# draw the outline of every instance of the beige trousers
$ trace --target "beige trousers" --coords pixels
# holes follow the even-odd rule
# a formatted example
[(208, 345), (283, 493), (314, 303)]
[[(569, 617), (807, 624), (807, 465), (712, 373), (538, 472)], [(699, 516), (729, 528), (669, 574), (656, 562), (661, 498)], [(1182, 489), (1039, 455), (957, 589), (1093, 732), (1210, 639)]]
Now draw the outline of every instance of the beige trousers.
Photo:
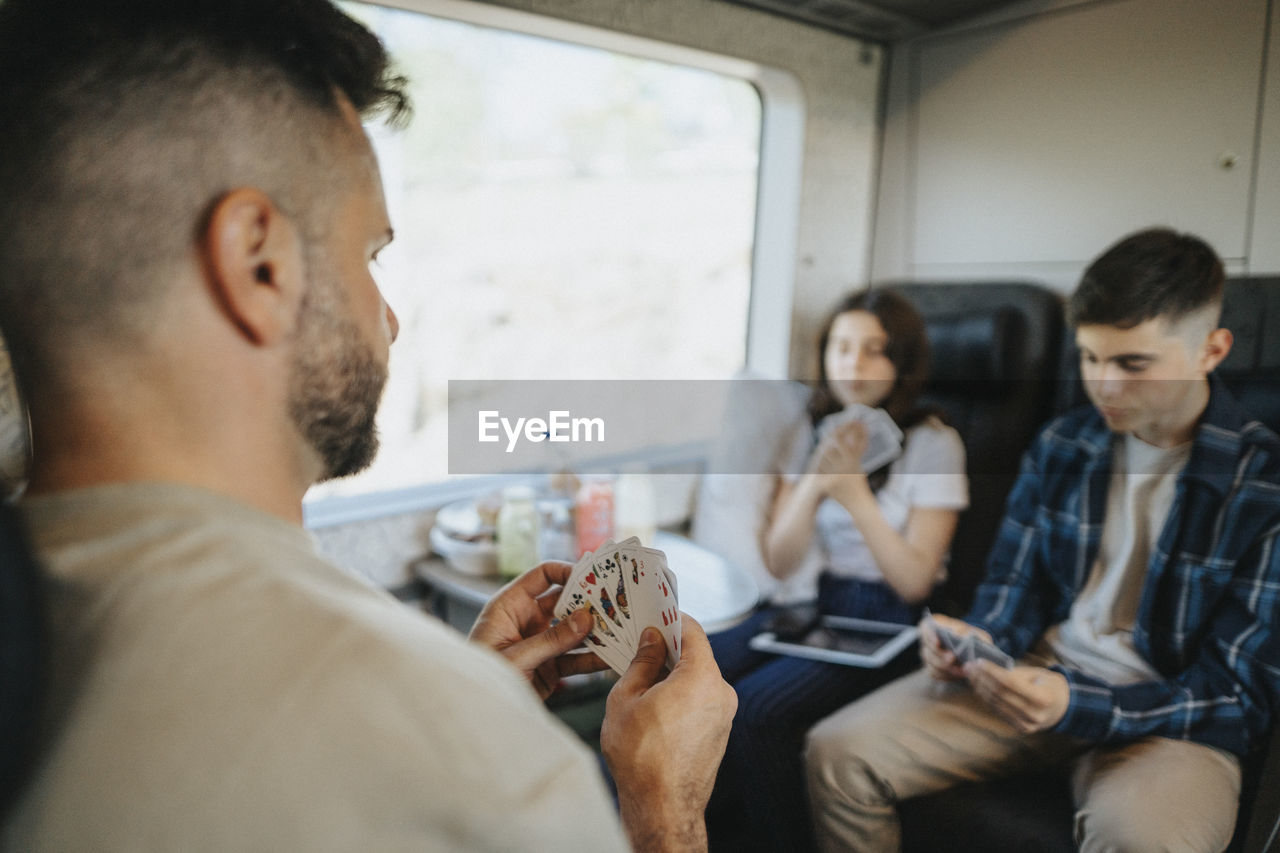
[(1025, 736), (991, 712), (964, 682), (941, 683), (921, 670), (889, 684), (818, 723), (808, 735), (806, 749), (808, 783), (819, 847), (827, 851), (896, 851), (901, 847), (896, 801), (943, 790), (959, 783), (1007, 775), (1056, 762), (1074, 760), (1072, 787), (1076, 805), (1075, 836), (1081, 851), (1178, 851), (1218, 853), (1229, 843), (1236, 819), (1241, 775), (1237, 757), (1218, 749), (1182, 740), (1151, 738), (1116, 747), (1097, 747), (1053, 733)]

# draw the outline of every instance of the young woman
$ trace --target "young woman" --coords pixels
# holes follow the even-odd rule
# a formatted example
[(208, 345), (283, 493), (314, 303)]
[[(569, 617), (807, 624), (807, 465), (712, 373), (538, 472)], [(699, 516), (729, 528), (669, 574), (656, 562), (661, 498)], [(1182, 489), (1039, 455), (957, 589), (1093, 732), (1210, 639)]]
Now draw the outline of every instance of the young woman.
[[(829, 314), (818, 344), (820, 373), (807, 413), (782, 461), (777, 493), (763, 545), (769, 570), (781, 579), (794, 572), (816, 538), (826, 563), (819, 578), (816, 605), (819, 613), (909, 623), (917, 621), (923, 603), (941, 576), (958, 515), (969, 503), (963, 446), (957, 432), (915, 404), (928, 372), (928, 345), (922, 318), (907, 300), (890, 290), (871, 290), (846, 296)], [(713, 846), (720, 849), (805, 850), (812, 846), (801, 753), (804, 734), (812, 724), (903, 671), (915, 662), (910, 654), (877, 671), (753, 651), (747, 644), (751, 637), (775, 623), (785, 610), (766, 606), (741, 625), (711, 638), (723, 675), (738, 690), (739, 706), (709, 817)], [(863, 471), (861, 461), (869, 437), (860, 420), (822, 422), (854, 404), (883, 409), (904, 433), (901, 456), (876, 471)]]

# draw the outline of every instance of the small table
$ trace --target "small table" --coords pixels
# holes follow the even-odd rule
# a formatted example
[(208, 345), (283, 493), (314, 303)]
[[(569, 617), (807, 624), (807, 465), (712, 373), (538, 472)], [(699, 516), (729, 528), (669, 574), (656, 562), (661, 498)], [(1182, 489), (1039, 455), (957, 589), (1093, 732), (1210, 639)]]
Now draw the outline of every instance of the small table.
[[(753, 579), (746, 571), (686, 538), (672, 532), (659, 530), (652, 545), (666, 554), (669, 565), (677, 577), (680, 609), (695, 618), (708, 633), (724, 630), (740, 622), (753, 610), (759, 599), (759, 591)], [(437, 614), (461, 630), (466, 631), (482, 607), (503, 584), (502, 578), (467, 575), (453, 570), (439, 557), (432, 555), (415, 562), (413, 569), (432, 589), (432, 605)]]

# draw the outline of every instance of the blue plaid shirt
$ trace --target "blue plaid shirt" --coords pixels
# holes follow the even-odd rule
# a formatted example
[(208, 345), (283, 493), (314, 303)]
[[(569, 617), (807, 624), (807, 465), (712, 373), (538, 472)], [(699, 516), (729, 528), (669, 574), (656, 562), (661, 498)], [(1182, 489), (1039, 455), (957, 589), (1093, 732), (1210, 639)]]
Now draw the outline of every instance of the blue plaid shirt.
[[(1149, 561), (1133, 635), (1136, 650), (1163, 678), (1116, 686), (1084, 673), (1055, 665), (1070, 683), (1070, 704), (1054, 731), (1101, 743), (1120, 743), (1148, 736), (1193, 740), (1243, 755), (1270, 726), (1280, 694), (1280, 438), (1245, 413), (1216, 376), (1211, 376), (1211, 398), (1195, 433), (1190, 457), (1178, 480), (1173, 502)], [(1024, 457), (982, 582), (966, 621), (987, 630), (997, 644), (1018, 658), (1049, 628), (1064, 620), (1096, 561), (1106, 508), (1114, 435), (1091, 406), (1060, 417), (1045, 428)]]

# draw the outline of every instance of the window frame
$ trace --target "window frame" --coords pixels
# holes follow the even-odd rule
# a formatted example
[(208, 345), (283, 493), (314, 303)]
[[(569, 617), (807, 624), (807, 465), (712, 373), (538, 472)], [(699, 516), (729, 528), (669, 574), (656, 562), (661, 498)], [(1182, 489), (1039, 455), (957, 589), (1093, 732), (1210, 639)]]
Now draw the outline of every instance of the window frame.
[[(745, 368), (760, 377), (781, 379), (787, 376), (797, 252), (797, 239), (804, 146), (805, 106), (801, 86), (794, 75), (785, 70), (742, 59), (608, 29), (471, 0), (359, 0), (364, 3), (520, 33), (713, 72), (743, 80), (755, 88), (761, 101), (761, 129), (750, 275)], [(304, 526), (313, 529), (428, 509), (513, 482), (528, 479), (527, 475), (485, 476), (430, 483), (360, 495), (332, 496), (303, 504)], [(705, 456), (707, 448), (696, 442), (676, 448), (656, 448), (639, 458), (652, 468), (678, 466)]]

